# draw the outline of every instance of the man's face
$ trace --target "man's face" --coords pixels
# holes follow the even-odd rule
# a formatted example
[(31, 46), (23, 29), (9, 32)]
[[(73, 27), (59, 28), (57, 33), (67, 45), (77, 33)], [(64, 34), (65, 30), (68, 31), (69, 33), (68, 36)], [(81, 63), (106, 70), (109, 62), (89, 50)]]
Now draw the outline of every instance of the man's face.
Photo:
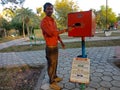
[(51, 16), (53, 12), (53, 6), (49, 5), (51, 6), (47, 6), (47, 9), (46, 7), (45, 12), (47, 16)]

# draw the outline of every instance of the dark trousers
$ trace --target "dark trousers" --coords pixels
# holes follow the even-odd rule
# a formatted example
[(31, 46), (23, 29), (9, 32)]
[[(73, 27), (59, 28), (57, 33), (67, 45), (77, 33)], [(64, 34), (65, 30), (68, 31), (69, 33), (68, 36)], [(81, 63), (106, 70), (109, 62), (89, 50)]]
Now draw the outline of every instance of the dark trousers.
[(48, 65), (48, 69), (47, 67), (49, 79), (50, 84), (54, 82), (54, 80), (57, 76), (57, 71), (58, 57), (58, 47), (57, 46), (55, 47), (50, 47), (46, 46), (46, 57)]

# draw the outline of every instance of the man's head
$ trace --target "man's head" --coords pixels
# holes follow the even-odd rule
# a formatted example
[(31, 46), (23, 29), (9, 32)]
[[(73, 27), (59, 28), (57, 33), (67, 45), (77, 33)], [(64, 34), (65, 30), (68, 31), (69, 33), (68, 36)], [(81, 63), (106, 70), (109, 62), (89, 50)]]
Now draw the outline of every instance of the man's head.
[(44, 4), (43, 9), (44, 7), (44, 12), (45, 12), (47, 16), (51, 16), (53, 12), (53, 5), (50, 3), (48, 2)]

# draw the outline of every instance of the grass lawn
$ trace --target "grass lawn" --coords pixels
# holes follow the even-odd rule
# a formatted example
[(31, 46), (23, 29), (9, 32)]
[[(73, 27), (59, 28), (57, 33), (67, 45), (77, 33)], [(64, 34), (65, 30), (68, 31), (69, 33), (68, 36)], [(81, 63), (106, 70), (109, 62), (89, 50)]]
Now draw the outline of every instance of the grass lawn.
[[(1, 52), (16, 52), (27, 51), (42, 50), (46, 47), (45, 46), (44, 44), (37, 44), (32, 46), (28, 45), (15, 46), (7, 47), (9, 48), (5, 48), (1, 50), (0, 51)], [(86, 47), (95, 47), (110, 46), (120, 46), (120, 40), (116, 39), (118, 40), (110, 40), (96, 41), (87, 41), (86, 43)], [(81, 48), (81, 42), (72, 42), (68, 43), (65, 43), (67, 49), (68, 48)], [(40, 38), (44, 39), (43, 38), (41, 30), (37, 29), (38, 30), (35, 30), (36, 37)], [(64, 34), (62, 34), (60, 35), (62, 39), (71, 39), (75, 37), (68, 37), (68, 34), (66, 33)], [(120, 36), (120, 32), (112, 32), (111, 36), (109, 36), (107, 37)], [(96, 33), (95, 36), (100, 37), (105, 37), (105, 34), (103, 33)], [(5, 40), (3, 39), (0, 40), (0, 42), (8, 41), (12, 39), (16, 39), (14, 38), (6, 38)], [(61, 48), (60, 44), (59, 47)], [(17, 37), (15, 38), (20, 38), (18, 37)]]
[[(35, 44), (37, 45), (31, 45), (33, 46), (27, 45), (13, 46), (6, 48), (0, 50), (0, 52), (16, 52), (29, 51), (44, 50), (45, 46), (45, 44), (40, 44), (42, 45), (39, 44)], [(114, 40), (110, 40), (96, 41), (86, 41), (86, 45), (87, 49), (89, 47), (99, 47), (114, 46), (120, 46), (120, 40), (118, 39)], [(65, 43), (66, 48), (81, 48), (81, 42), (71, 42), (69, 43)], [(61, 45), (59, 44), (60, 49), (61, 47)]]
[(21, 36), (14, 37), (8, 36), (10, 37), (0, 38), (0, 43), (6, 42), (17, 39), (22, 38)]

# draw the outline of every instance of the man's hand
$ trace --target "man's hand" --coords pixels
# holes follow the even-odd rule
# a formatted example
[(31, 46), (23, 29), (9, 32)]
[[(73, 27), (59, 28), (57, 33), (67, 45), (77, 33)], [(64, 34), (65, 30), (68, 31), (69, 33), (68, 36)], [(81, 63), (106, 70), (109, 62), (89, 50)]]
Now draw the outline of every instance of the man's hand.
[(66, 32), (70, 31), (74, 28), (72, 27), (68, 27), (66, 30)]

